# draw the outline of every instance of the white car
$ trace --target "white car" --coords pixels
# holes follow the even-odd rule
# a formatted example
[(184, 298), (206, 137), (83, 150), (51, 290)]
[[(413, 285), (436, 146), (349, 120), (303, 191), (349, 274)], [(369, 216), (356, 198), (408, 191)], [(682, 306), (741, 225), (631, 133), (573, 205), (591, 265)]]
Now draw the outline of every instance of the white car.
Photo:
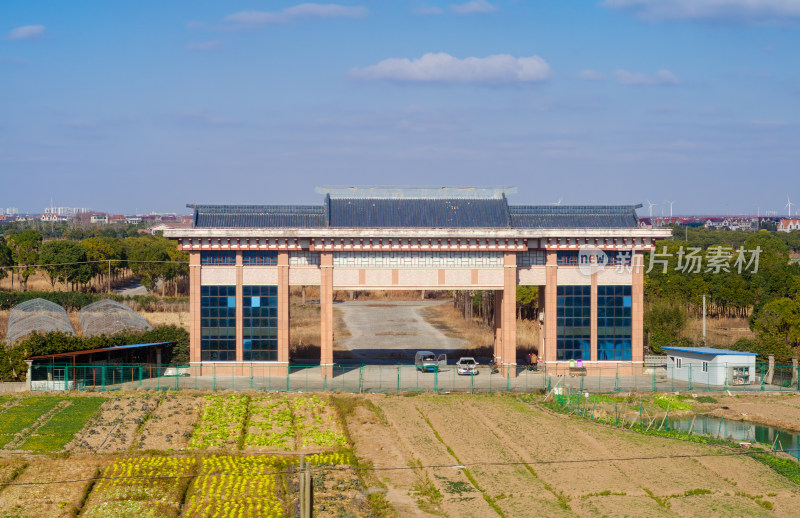
[(457, 373), (460, 375), (475, 375), (479, 374), (478, 368), (478, 364), (473, 357), (461, 357), (456, 364), (457, 368)]

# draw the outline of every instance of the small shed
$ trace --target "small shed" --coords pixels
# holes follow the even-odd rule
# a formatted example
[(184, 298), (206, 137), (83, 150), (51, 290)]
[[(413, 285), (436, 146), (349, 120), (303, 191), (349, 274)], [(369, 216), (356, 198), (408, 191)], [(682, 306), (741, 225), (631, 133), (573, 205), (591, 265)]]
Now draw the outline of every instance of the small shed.
[(706, 347), (662, 347), (667, 353), (667, 376), (672, 379), (720, 386), (729, 385), (748, 385), (760, 382), (756, 376), (756, 354), (753, 353)]

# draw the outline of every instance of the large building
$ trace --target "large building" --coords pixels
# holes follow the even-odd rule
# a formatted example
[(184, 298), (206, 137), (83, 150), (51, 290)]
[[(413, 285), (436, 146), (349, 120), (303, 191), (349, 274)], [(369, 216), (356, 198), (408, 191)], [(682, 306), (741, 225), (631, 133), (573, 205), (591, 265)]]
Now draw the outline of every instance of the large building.
[(278, 368), (289, 365), (289, 287), (297, 284), (320, 287), (322, 373), (329, 373), (333, 362), (333, 290), (495, 290), (495, 360), (512, 376), (516, 365), (516, 286), (529, 285), (539, 286), (542, 331), (539, 355), (546, 364), (581, 360), (584, 366), (618, 364), (629, 369), (643, 362), (643, 253), (653, 248), (657, 239), (668, 237), (671, 231), (640, 226), (635, 205), (613, 206), (509, 205), (506, 196), (517, 189), (447, 188), (438, 189), (378, 188), (317, 188), (325, 196), (321, 205), (190, 205), (194, 210), (193, 228), (164, 230), (190, 255), (191, 364), (216, 372), (245, 373), (253, 362)]

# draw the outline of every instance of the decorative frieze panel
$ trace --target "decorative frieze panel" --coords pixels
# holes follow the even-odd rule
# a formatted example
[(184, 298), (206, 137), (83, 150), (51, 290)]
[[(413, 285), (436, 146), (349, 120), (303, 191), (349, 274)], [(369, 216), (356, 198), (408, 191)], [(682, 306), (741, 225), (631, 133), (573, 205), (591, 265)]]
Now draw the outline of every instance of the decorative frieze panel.
[(499, 252), (336, 252), (333, 258), (334, 267), (385, 268), (436, 268), (503, 267), (503, 254)]
[(319, 251), (458, 251), (522, 251), (527, 249), (527, 240), (516, 238), (313, 238), (309, 249)]
[(565, 238), (557, 237), (553, 238), (541, 239), (543, 246), (550, 250), (568, 250), (586, 248), (591, 248), (605, 250), (634, 250), (641, 251), (652, 250), (655, 245), (655, 239), (648, 237), (618, 237), (596, 238)]

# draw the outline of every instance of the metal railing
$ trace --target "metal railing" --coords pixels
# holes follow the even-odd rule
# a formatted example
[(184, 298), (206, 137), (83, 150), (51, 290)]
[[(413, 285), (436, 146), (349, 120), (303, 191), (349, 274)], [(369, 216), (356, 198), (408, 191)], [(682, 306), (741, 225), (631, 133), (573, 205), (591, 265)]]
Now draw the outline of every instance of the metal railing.
[(561, 388), (593, 393), (644, 392), (799, 391), (800, 385), (791, 365), (774, 364), (771, 374), (769, 364), (757, 364), (746, 369), (728, 364), (708, 366), (705, 370), (697, 365), (685, 365), (681, 368), (614, 365), (579, 368), (540, 366), (537, 371), (518, 366), (515, 371), (493, 372), (486, 366), (480, 366), (477, 375), (459, 375), (454, 364), (429, 372), (422, 372), (413, 365), (402, 364), (392, 365), (336, 364), (327, 370), (315, 365), (270, 366), (261, 364), (248, 364), (204, 366), (141, 364), (49, 364), (32, 365), (30, 386), (33, 391), (60, 390), (170, 390), (302, 392), (390, 393), (413, 392), (453, 393), (476, 393), (557, 391)]

